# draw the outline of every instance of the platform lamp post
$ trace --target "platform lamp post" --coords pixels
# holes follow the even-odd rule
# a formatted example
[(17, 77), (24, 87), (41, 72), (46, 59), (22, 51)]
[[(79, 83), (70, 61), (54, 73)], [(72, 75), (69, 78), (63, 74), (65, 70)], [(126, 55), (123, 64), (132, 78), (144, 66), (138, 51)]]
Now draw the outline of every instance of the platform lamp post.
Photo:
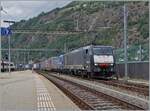
[[(10, 47), (11, 49), (10, 44), (11, 43), (10, 40), (11, 35), (9, 33), (8, 35), (8, 39), (9, 51), (8, 55), (10, 56), (8, 56), (9, 62), (9, 74), (11, 73), (10, 64), (11, 60)], [(10, 29), (10, 25), (16, 22), (14, 21), (12, 21), (4, 20), (4, 23), (8, 23)]]

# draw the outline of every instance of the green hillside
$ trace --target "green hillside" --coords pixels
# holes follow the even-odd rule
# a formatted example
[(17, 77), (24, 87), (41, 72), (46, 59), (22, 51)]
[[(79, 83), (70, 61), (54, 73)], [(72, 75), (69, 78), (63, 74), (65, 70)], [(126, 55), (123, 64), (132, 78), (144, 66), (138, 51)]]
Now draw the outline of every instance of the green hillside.
[[(128, 11), (128, 44), (137, 44), (144, 43), (148, 41), (149, 33), (149, 11), (148, 2), (120, 2), (104, 1), (106, 2), (98, 1), (75, 1), (62, 8), (57, 8), (51, 11), (46, 13), (42, 12), (41, 14), (36, 17), (32, 18), (28, 20), (22, 20), (18, 22), (11, 26), (12, 29), (22, 29), (31, 30), (50, 31), (84, 31), (87, 33), (82, 33), (74, 35), (57, 35), (35, 34), (14, 34), (11, 39), (12, 40), (11, 47), (14, 48), (28, 48), (32, 49), (36, 48), (59, 49), (58, 51), (40, 52), (31, 52), (27, 54), (31, 55), (29, 57), (23, 56), (24, 52), (19, 52), (19, 56), (17, 56), (18, 53), (12, 51), (13, 58), (18, 57), (18, 60), (22, 60), (26, 57), (26, 58), (35, 60), (39, 58), (54, 56), (58, 55), (70, 50), (83, 46), (87, 44), (91, 44), (96, 36), (97, 36), (95, 40), (95, 44), (106, 45), (111, 45), (116, 48), (123, 48), (123, 5), (126, 4)], [(2, 38), (2, 47), (6, 48), (8, 47), (6, 38)], [(95, 31), (97, 32), (86, 32), (87, 30)], [(111, 27), (105, 29), (100, 27)], [(5, 55), (6, 52), (3, 52), (3, 55)], [(30, 57), (33, 56), (33, 58)]]

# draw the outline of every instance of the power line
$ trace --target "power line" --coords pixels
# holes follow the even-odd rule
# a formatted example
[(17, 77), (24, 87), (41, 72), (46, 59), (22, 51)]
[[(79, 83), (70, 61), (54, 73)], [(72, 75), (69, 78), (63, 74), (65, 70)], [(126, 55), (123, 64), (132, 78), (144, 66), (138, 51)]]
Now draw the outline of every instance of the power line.
[[(13, 51), (60, 51), (60, 49), (29, 49), (17, 48), (12, 48), (9, 50)], [(10, 49), (2, 48), (4, 49), (0, 49), (0, 50), (5, 51), (6, 51)]]
[[(99, 32), (99, 30), (95, 30), (85, 31), (82, 30), (78, 31), (42, 31), (34, 29), (29, 30), (31, 29), (27, 30), (28, 29), (19, 29), (21, 30), (16, 29), (12, 29), (12, 33), (17, 34), (15, 33), (28, 34), (42, 34), (46, 35), (44, 34), (49, 35), (70, 35), (74, 34), (72, 35), (76, 34), (87, 33), (92, 33), (90, 32), (95, 33)], [(110, 27), (99, 27), (102, 29), (108, 29), (112, 27)]]
[(63, 35), (76, 34), (82, 33), (83, 32), (71, 31), (46, 31), (48, 32), (44, 31), (46, 32), (42, 31), (33, 31), (27, 30), (29, 31), (25, 30), (12, 30), (12, 33), (17, 33), (30, 34), (40, 34), (53, 35)]

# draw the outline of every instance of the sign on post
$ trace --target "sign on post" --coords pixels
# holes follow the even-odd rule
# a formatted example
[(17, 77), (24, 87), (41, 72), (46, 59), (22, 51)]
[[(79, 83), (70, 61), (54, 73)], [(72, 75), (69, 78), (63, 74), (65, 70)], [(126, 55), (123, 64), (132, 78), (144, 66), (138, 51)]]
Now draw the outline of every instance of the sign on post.
[(2, 27), (0, 28), (1, 30), (1, 36), (7, 36), (12, 34), (12, 32), (10, 28), (8, 27), (9, 28)]

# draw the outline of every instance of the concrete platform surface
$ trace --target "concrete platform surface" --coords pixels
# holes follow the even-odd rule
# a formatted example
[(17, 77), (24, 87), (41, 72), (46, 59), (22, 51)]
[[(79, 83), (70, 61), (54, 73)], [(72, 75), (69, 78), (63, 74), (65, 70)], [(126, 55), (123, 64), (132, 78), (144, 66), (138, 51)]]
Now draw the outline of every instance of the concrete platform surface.
[(12, 72), (11, 74), (5, 73), (0, 73), (0, 111), (46, 111), (65, 110), (80, 110), (67, 96), (63, 93), (53, 84), (48, 80), (42, 76), (36, 73), (29, 70), (25, 71)]

